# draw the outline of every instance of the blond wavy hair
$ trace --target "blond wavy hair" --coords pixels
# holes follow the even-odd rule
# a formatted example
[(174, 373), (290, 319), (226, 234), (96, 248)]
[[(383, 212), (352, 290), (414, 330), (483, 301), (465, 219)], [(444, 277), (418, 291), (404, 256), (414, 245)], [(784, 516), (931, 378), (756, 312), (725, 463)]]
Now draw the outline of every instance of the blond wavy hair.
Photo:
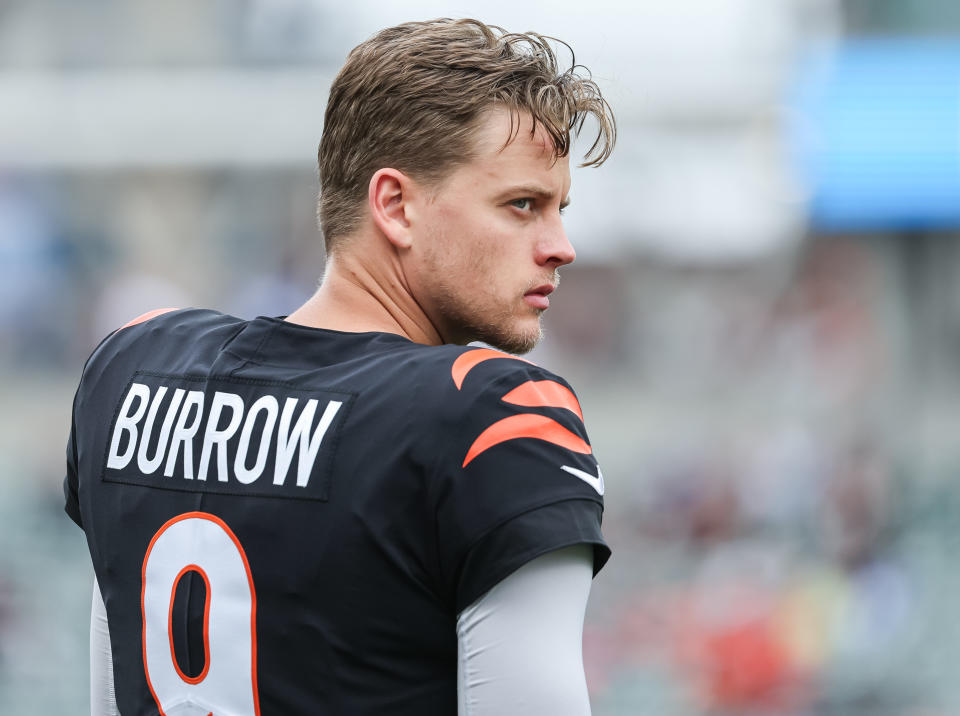
[[(533, 117), (533, 133), (541, 126), (551, 138), (556, 157), (566, 157), (587, 116), (595, 117), (598, 132), (581, 166), (599, 166), (610, 156), (617, 134), (612, 110), (586, 68), (575, 63), (572, 50), (563, 41), (533, 33), (515, 33), (471, 19), (441, 19), (425, 22), (412, 22), (385, 29), (353, 49), (331, 87), (318, 156), (321, 189), (317, 214), (328, 252), (335, 250), (344, 238), (357, 229), (363, 216), (369, 181), (378, 168), (393, 167), (429, 185), (436, 185), (458, 166), (473, 158), (473, 136), (485, 112), (497, 105), (511, 109), (511, 140), (519, 130), (521, 111)], [(562, 70), (551, 42), (565, 47), (571, 55), (570, 66)]]

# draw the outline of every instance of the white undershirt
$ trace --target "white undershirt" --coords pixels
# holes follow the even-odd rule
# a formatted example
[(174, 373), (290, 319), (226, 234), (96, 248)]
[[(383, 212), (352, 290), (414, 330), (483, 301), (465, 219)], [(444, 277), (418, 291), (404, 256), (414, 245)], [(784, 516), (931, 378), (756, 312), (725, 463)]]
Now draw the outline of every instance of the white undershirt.
[(115, 696), (112, 653), (106, 612), (98, 582), (94, 579), (90, 631), (90, 694), (91, 716), (119, 716)]
[[(592, 548), (588, 545), (577, 545), (543, 555), (521, 567), (460, 613), (457, 623), (458, 651), (458, 716), (512, 716), (589, 716), (590, 709), (582, 662), (582, 638), (583, 620), (592, 577)], [(90, 639), (91, 685), (91, 716), (119, 716), (115, 698), (112, 657), (106, 613), (99, 587), (95, 580), (93, 590)]]
[(583, 621), (592, 578), (592, 546), (578, 545), (546, 554), (531, 561), (500, 582), (476, 602), (460, 613), (457, 625), (458, 647), (458, 716), (510, 716), (517, 713), (526, 716), (589, 716), (590, 708), (582, 661), (582, 641)]

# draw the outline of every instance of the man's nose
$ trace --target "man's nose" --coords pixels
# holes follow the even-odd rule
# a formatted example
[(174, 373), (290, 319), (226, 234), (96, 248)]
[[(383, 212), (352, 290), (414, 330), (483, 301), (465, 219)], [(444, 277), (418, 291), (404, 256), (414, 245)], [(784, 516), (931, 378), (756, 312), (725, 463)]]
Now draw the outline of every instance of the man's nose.
[(537, 260), (538, 264), (551, 265), (555, 268), (572, 263), (576, 257), (576, 253), (558, 216), (545, 230), (537, 247)]

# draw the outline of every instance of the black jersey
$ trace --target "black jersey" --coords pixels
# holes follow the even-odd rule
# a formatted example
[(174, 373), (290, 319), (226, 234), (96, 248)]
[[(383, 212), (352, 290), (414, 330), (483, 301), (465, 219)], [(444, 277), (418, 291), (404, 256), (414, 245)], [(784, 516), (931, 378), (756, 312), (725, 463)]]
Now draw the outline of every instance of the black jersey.
[(562, 379), (526, 361), (484, 348), (421, 345), (387, 333), (348, 333), (305, 327), (269, 317), (246, 321), (203, 309), (170, 312), (116, 331), (88, 360), (75, 400), (67, 457), (66, 512), (84, 529), (108, 616), (118, 708), (125, 715), (168, 713), (282, 716), (301, 714), (451, 714), (456, 712), (456, 614), (517, 568), (543, 553), (577, 543), (593, 544), (595, 572), (610, 555), (600, 532), (603, 485), (574, 393)]

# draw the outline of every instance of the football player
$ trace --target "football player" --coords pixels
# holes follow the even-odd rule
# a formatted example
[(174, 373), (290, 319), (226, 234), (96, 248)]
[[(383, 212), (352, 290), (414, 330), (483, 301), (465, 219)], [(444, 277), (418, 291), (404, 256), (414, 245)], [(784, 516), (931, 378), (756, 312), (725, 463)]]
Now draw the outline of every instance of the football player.
[(76, 395), (67, 454), (66, 511), (85, 533), (95, 572), (91, 632), (93, 714), (315, 715), (320, 714), (589, 714), (582, 664), (582, 623), (591, 580), (610, 555), (600, 530), (604, 488), (574, 391), (561, 377), (515, 356), (534, 347), (560, 268), (575, 259), (560, 216), (569, 199), (571, 138), (591, 114), (599, 131), (585, 163), (603, 163), (616, 137), (612, 114), (593, 81), (559, 65), (550, 41), (535, 34), (512, 34), (473, 20), (440, 20), (389, 27), (354, 49), (332, 86), (319, 153), (320, 218), (328, 252), (324, 281), (314, 296), (288, 317), (245, 320), (208, 310), (157, 310), (108, 335), (88, 360)]

